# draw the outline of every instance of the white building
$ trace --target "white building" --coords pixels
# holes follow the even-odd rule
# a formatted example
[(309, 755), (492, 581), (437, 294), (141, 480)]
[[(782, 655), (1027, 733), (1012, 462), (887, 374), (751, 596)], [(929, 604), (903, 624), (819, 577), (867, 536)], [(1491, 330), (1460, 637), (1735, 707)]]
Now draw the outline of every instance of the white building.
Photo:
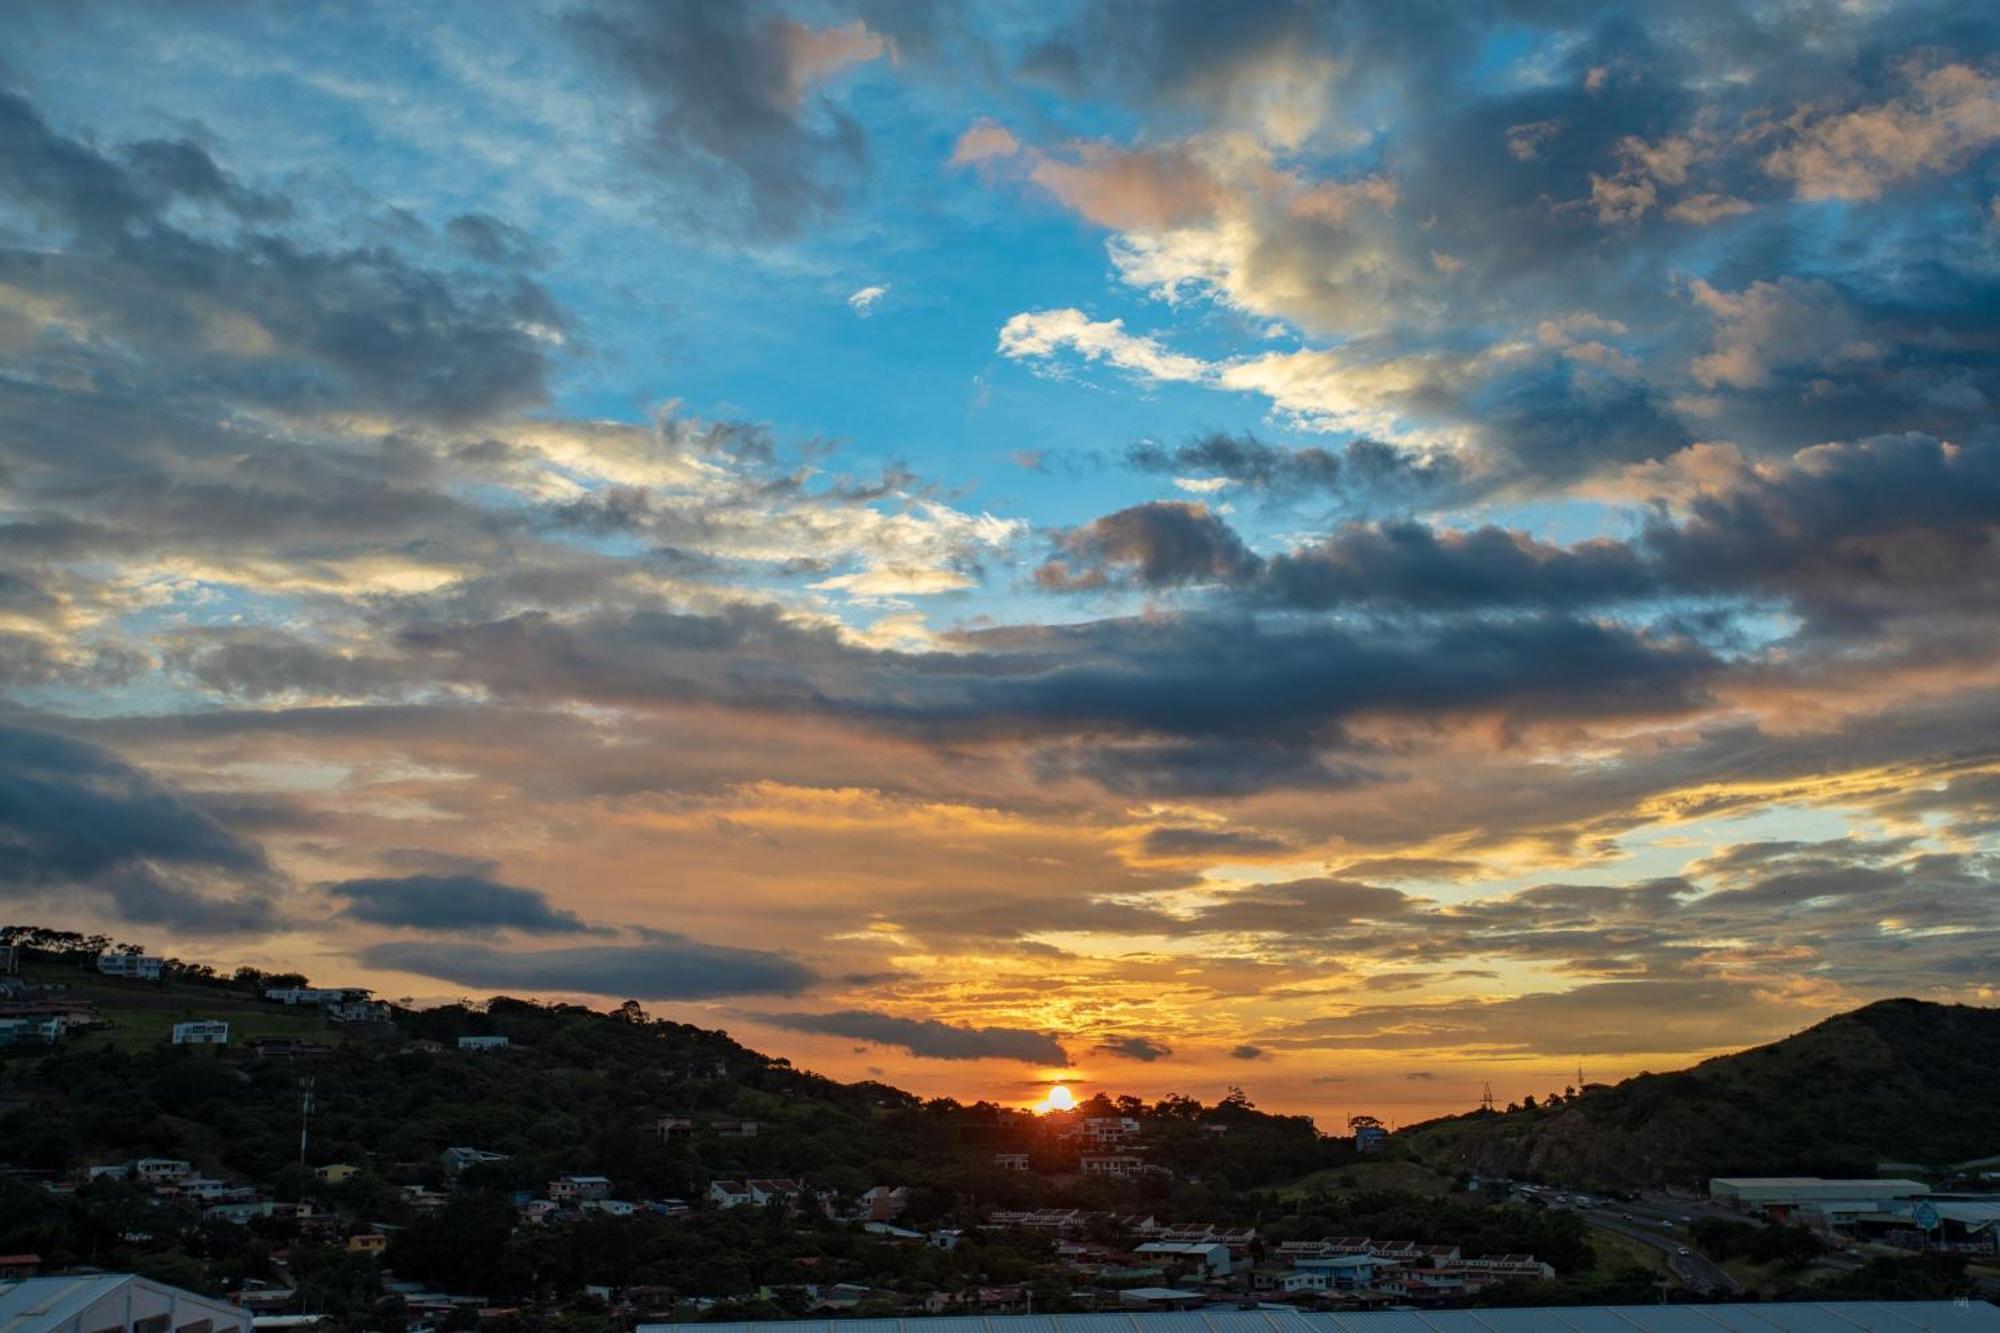
[(1123, 1178), (1143, 1173), (1147, 1165), (1144, 1159), (1137, 1156), (1122, 1154), (1106, 1154), (1102, 1155), (1085, 1155), (1080, 1158), (1081, 1174), (1107, 1176)]
[(104, 975), (158, 981), (162, 976), (163, 959), (139, 954), (103, 953), (97, 956), (97, 970)]
[(131, 1164), (130, 1171), (141, 1182), (155, 1184), (177, 1181), (189, 1176), (192, 1171), (191, 1163), (186, 1160), (145, 1158)]
[(467, 1146), (456, 1146), (445, 1149), (440, 1155), (441, 1162), (447, 1172), (455, 1174), (470, 1167), (500, 1162), (508, 1160), (507, 1155)]
[(10, 1285), (0, 1284), (0, 1328), (10, 1333), (149, 1333), (153, 1330), (175, 1330), (179, 1333), (252, 1333), (251, 1313), (229, 1303), (128, 1274), (96, 1274), (29, 1278)]
[(1922, 1182), (1905, 1179), (1826, 1179), (1815, 1177), (1776, 1177), (1768, 1178), (1714, 1178), (1708, 1183), (1711, 1200), (1740, 1211), (1783, 1218), (1802, 1208), (1824, 1213), (1879, 1211), (1891, 1203), (1913, 1200), (1926, 1194), (1930, 1188)]
[(391, 1006), (385, 1001), (362, 998), (334, 1002), (326, 1005), (326, 1013), (330, 1020), (337, 1023), (370, 1022), (389, 1022), (392, 1018)]
[(469, 1035), (457, 1037), (457, 1048), (463, 1051), (488, 1051), (506, 1048), (510, 1045), (508, 1037), (491, 1035)]
[(197, 1020), (174, 1024), (172, 1029), (171, 1042), (175, 1045), (223, 1045), (229, 1042), (229, 1022), (220, 1020)]
[(351, 1000), (366, 999), (372, 992), (365, 988), (351, 987), (318, 988), (314, 987), (274, 987), (264, 990), (264, 999), (290, 1005), (305, 1005), (312, 1006), (337, 1004)]

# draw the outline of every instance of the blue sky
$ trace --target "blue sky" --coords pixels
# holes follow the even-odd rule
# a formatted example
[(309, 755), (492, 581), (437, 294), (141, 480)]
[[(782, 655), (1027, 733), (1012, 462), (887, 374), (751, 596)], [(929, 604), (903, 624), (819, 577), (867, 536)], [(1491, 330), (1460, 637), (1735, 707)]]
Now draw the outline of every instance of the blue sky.
[(833, 1072), (1028, 1101), (1053, 1076), (1144, 1090), (1252, 1090), (1305, 1110), (1335, 1064), (1385, 1108), (1418, 1111), (1559, 1076), (1698, 1058), (1889, 992), (1991, 1002), (1996, 984), (1994, 678), (2000, 471), (1992, 313), (2000, 301), (2000, 75), (1993, 24), (1946, 4), (1567, 5), (843, 4), (137, 5), (26, 6), (0, 48), (0, 840), (25, 851), (0, 884), (8, 910), (224, 960), (279, 963), (421, 999), (501, 987), (659, 1005)]

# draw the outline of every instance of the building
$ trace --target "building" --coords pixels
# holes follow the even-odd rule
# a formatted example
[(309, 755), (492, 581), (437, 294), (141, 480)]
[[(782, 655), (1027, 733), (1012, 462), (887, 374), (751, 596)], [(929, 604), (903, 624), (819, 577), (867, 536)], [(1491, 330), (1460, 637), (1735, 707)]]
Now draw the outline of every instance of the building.
[(353, 1164), (337, 1163), (322, 1166), (315, 1169), (315, 1177), (323, 1182), (336, 1185), (344, 1183), (358, 1174), (361, 1168)]
[(775, 1200), (793, 1201), (803, 1194), (805, 1188), (801, 1182), (788, 1178), (764, 1178), (743, 1180), (718, 1180), (711, 1183), (707, 1195), (710, 1201), (720, 1207), (763, 1206)]
[(1355, 1127), (1354, 1131), (1355, 1151), (1361, 1155), (1379, 1155), (1384, 1151), (1388, 1138), (1388, 1130), (1380, 1124), (1363, 1124)]
[(53, 1044), (59, 1040), (65, 1030), (65, 1024), (61, 1018), (8, 1017), (0, 1019), (0, 1046), (33, 1043)]
[(758, 1122), (754, 1120), (719, 1120), (713, 1123), (713, 1128), (718, 1137), (727, 1138), (752, 1138), (757, 1136)]
[(1091, 1117), (1084, 1120), (1079, 1128), (1081, 1134), (1099, 1147), (1112, 1146), (1137, 1137), (1141, 1131), (1141, 1123), (1134, 1117)]
[(1912, 1201), (1928, 1192), (1927, 1184), (1909, 1179), (1825, 1179), (1814, 1177), (1776, 1177), (1768, 1178), (1716, 1178), (1709, 1181), (1710, 1199), (1740, 1212), (1760, 1214), (1773, 1220), (1783, 1220), (1808, 1207), (1819, 1213), (1883, 1211), (1885, 1205)]
[(247, 1044), (257, 1059), (315, 1059), (331, 1055), (334, 1047), (329, 1043), (284, 1037), (252, 1037)]
[(457, 1048), (462, 1051), (489, 1051), (507, 1048), (510, 1043), (506, 1036), (492, 1035), (466, 1035), (457, 1037)]
[(568, 1174), (550, 1181), (547, 1188), (547, 1197), (560, 1205), (574, 1205), (587, 1200), (601, 1200), (610, 1197), (612, 1186), (610, 1179), (599, 1175), (584, 1175)]
[(85, 1275), (33, 1277), (0, 1288), (0, 1330), (10, 1333), (198, 1333), (252, 1333), (251, 1313), (232, 1304), (129, 1274), (101, 1273)]
[(171, 1042), (175, 1045), (226, 1045), (229, 1040), (229, 1023), (221, 1020), (196, 1020), (173, 1024)]
[(1133, 1253), (1147, 1258), (1164, 1261), (1170, 1267), (1199, 1272), (1205, 1278), (1225, 1278), (1231, 1273), (1232, 1263), (1229, 1247), (1221, 1242), (1152, 1241), (1139, 1245)]
[(908, 1206), (909, 1194), (907, 1187), (877, 1185), (862, 1193), (858, 1201), (858, 1214), (874, 1220), (888, 1221), (900, 1216)]
[(506, 1155), (464, 1146), (446, 1148), (440, 1155), (441, 1164), (448, 1173), (455, 1174), (470, 1167), (506, 1161)]
[(994, 1154), (993, 1160), (995, 1167), (1001, 1170), (1027, 1172), (1030, 1168), (1029, 1154), (1022, 1152), (1003, 1152)]
[[(1162, 1288), (1143, 1288), (1119, 1294), (1129, 1310), (1116, 1314), (990, 1314), (938, 1327), (975, 1333), (1404, 1333), (1407, 1329), (1433, 1333), (1527, 1333), (1549, 1329), (1618, 1330), (1622, 1333), (1919, 1333), (1920, 1329), (1954, 1333), (1995, 1333), (2000, 1330), (2000, 1308), (1981, 1301), (1853, 1302), (1774, 1302), (1731, 1305), (1658, 1305), (1458, 1310), (1308, 1313), (1289, 1307), (1205, 1308), (1194, 1319), (1170, 1314), (1148, 1316), (1143, 1309), (1194, 1308), (1205, 1303), (1201, 1294)], [(850, 1333), (852, 1322), (826, 1319), (707, 1323), (702, 1333)], [(639, 1323), (635, 1333), (679, 1333), (680, 1325)], [(981, 1305), (992, 1290), (995, 1305), (1005, 1303), (1000, 1289), (981, 1288)]]
[(663, 1141), (671, 1141), (676, 1135), (691, 1136), (694, 1129), (694, 1122), (690, 1117), (680, 1116), (661, 1116), (656, 1121), (656, 1132)]
[(1086, 1154), (1080, 1158), (1080, 1170), (1082, 1174), (1122, 1178), (1142, 1174), (1148, 1166), (1144, 1158), (1128, 1154)]
[(302, 1005), (311, 1006), (331, 1005), (352, 1001), (364, 1000), (372, 994), (371, 989), (355, 987), (274, 987), (264, 990), (264, 999), (294, 1006)]
[(392, 1008), (386, 1001), (360, 998), (336, 1001), (326, 1005), (325, 1012), (330, 1020), (337, 1023), (387, 1023), (392, 1021)]
[(345, 1248), (348, 1253), (357, 1254), (379, 1255), (386, 1252), (388, 1237), (383, 1233), (375, 1231), (357, 1233), (347, 1238)]
[(96, 959), (97, 970), (103, 975), (123, 977), (151, 981), (161, 980), (164, 959), (140, 954), (114, 953), (102, 953)]
[(28, 1253), (0, 1255), (0, 1282), (15, 1281), (36, 1276), (41, 1266), (41, 1259), (38, 1254)]
[(159, 1184), (180, 1181), (192, 1174), (192, 1163), (182, 1160), (145, 1158), (132, 1163), (130, 1167), (130, 1174), (142, 1183)]

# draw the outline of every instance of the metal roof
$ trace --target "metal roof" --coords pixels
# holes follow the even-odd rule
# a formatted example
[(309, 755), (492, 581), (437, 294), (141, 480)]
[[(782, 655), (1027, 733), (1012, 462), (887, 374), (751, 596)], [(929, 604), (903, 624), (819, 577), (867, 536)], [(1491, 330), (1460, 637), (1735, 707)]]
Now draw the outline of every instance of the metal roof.
[(221, 1301), (130, 1274), (106, 1273), (83, 1275), (62, 1275), (24, 1279), (10, 1284), (0, 1284), (0, 1333), (36, 1333), (45, 1329), (56, 1328), (105, 1299), (120, 1294), (128, 1285), (140, 1288), (157, 1302), (204, 1308), (216, 1317), (218, 1329), (248, 1322), (248, 1313)]
[[(1212, 1309), (1171, 1313), (1115, 1313), (878, 1319), (794, 1320), (703, 1325), (704, 1333), (1546, 1333), (1719, 1333), (1916, 1333), (1920, 1330), (1984, 1333), (2000, 1330), (2000, 1308), (1983, 1302), (1934, 1301), (1877, 1303), (1858, 1302), (1556, 1307), (1312, 1314), (1289, 1309)], [(666, 1326), (641, 1324), (641, 1332)]]

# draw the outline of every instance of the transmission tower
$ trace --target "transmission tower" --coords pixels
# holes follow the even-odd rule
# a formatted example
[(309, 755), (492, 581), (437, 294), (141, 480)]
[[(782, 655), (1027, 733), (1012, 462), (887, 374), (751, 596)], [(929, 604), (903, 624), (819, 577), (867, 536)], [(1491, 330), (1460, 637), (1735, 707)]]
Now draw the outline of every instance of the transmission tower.
[(1481, 1098), (1481, 1108), (1489, 1112), (1495, 1110), (1494, 1097), (1489, 1080), (1483, 1084), (1483, 1090)]

